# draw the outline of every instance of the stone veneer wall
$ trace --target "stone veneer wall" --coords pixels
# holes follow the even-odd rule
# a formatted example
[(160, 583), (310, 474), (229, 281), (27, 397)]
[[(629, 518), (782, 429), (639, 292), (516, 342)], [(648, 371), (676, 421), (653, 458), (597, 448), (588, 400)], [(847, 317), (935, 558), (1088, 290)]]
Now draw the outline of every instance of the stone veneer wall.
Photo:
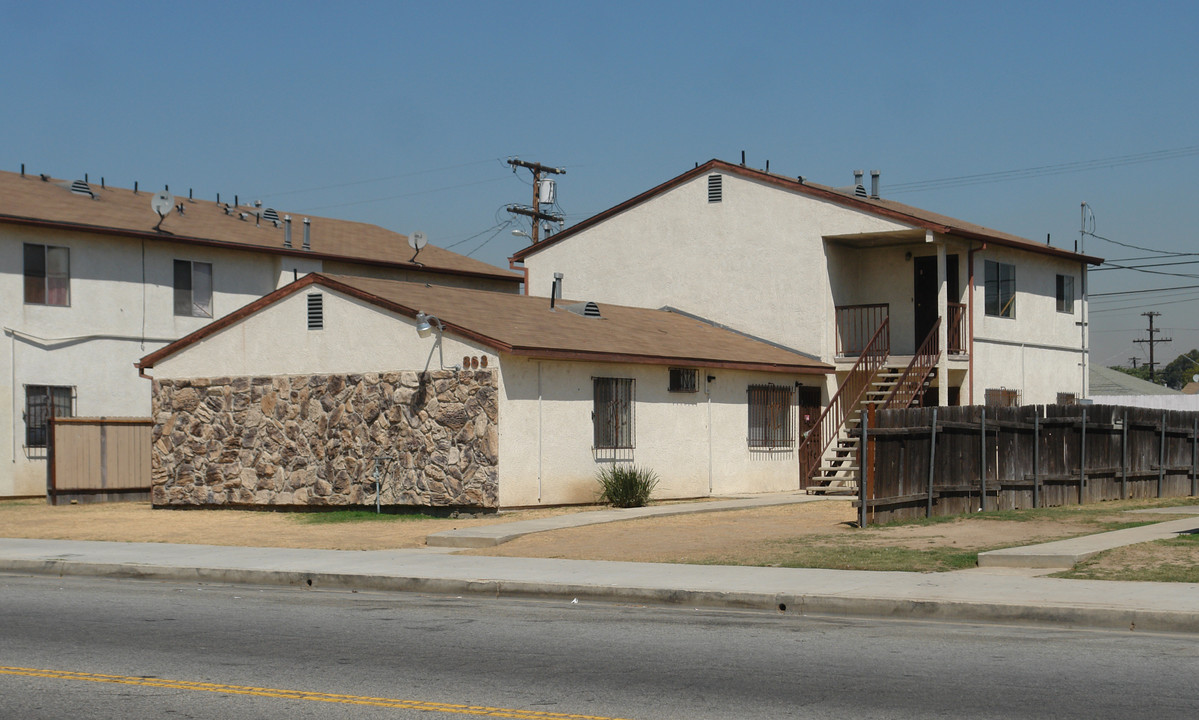
[(498, 503), (498, 395), (496, 371), (446, 371), (168, 380), (153, 381), (152, 504), (159, 506), (335, 506), (375, 504), (375, 459), (390, 455), (395, 459), (380, 462), (381, 504), (396, 505), (495, 508)]

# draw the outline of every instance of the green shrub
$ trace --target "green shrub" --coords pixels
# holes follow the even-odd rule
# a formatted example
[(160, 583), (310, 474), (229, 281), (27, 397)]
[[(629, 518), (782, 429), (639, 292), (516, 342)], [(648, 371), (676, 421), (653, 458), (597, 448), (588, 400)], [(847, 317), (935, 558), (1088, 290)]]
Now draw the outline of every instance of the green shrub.
[(650, 500), (652, 493), (659, 481), (659, 477), (651, 469), (632, 466), (611, 466), (602, 468), (597, 472), (597, 479), (601, 486), (599, 501), (623, 508), (645, 506)]

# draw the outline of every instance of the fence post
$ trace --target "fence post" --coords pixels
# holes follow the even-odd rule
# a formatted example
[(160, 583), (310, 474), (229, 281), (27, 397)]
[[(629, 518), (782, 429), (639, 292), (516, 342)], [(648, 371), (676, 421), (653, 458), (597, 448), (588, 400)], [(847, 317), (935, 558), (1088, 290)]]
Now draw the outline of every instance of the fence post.
[(1127, 443), (1128, 425), (1128, 412), (1126, 408), (1123, 413), (1122, 428), (1121, 453), (1121, 498), (1125, 500), (1128, 499), (1127, 477), (1128, 463)]
[(986, 405), (981, 407), (980, 430), (980, 445), (981, 449), (980, 454), (980, 510), (985, 511), (987, 507), (986, 496), (986, 470), (987, 466), (986, 459)]
[(859, 490), (859, 529), (865, 528), (866, 523), (866, 501), (867, 497), (866, 490), (869, 467), (869, 447), (868, 443), (869, 427), (869, 413), (863, 412), (861, 416), (861, 446), (859, 455), (861, 459)]
[(1082, 407), (1080, 440), (1079, 497), (1079, 505), (1084, 504), (1085, 483), (1086, 475), (1086, 421), (1087, 417), (1086, 406)]
[(1163, 409), (1162, 413), (1160, 441), (1159, 447), (1157, 497), (1161, 498), (1162, 494), (1164, 475), (1165, 441), (1166, 431), (1166, 418), (1167, 412)]
[(1192, 461), (1191, 484), (1191, 496), (1199, 495), (1199, 487), (1196, 486), (1199, 484), (1199, 467), (1197, 467), (1197, 445), (1199, 445), (1199, 417), (1195, 417), (1194, 421), (1192, 437)]
[(1033, 457), (1033, 475), (1034, 483), (1033, 508), (1039, 507), (1040, 497), (1039, 454), (1039, 427), (1040, 407), (1036, 406), (1034, 414)]
[(930, 433), (930, 447), (928, 481), (928, 493), (927, 500), (926, 517), (931, 517), (932, 515), (934, 496), (934, 477), (936, 450), (937, 426), (937, 420), (938, 408), (934, 407), (932, 410), (932, 419)]

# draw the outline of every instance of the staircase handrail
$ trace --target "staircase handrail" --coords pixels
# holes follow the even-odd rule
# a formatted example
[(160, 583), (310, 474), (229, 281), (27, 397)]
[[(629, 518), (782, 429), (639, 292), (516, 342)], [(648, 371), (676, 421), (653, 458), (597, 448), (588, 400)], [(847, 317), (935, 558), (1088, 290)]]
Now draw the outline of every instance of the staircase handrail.
[(905, 409), (911, 406), (918, 395), (925, 381), (938, 362), (940, 354), (938, 333), (942, 318), (938, 318), (882, 405), (880, 409)]
[[(889, 318), (885, 316), (833, 397), (812, 428), (799, 446), (798, 455), (801, 466), (801, 482), (806, 483), (819, 467), (824, 453), (838, 436), (848, 416), (856, 409), (875, 375), (888, 356), (890, 351), (889, 334)], [(812, 453), (809, 446), (818, 443), (818, 450)]]

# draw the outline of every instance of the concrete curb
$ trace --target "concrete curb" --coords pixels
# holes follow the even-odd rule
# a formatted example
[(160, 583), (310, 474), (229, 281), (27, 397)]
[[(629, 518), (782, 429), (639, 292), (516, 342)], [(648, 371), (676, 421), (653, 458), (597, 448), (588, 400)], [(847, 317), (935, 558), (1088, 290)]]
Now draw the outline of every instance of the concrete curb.
[(164, 581), (345, 589), (476, 596), (494, 598), (532, 598), (759, 611), (788, 614), (999, 623), (1123, 630), (1199, 633), (1199, 612), (1142, 610), (1096, 606), (1087, 607), (1017, 603), (989, 603), (954, 600), (853, 597), (836, 595), (700, 590), (485, 579), (471, 580), (444, 578), (222, 568), (190, 568), (128, 563), (100, 563), (65, 560), (12, 560), (0, 561), (0, 572), (58, 576), (79, 576)]

